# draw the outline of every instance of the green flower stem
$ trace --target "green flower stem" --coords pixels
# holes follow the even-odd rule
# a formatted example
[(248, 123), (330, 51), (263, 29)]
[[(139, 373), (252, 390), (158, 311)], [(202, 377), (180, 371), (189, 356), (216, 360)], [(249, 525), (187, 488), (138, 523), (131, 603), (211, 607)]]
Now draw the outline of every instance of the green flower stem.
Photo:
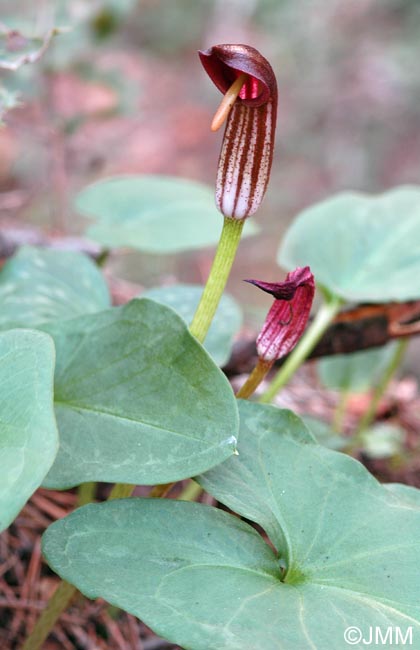
[(22, 647), (22, 650), (39, 650), (42, 646), (50, 633), (61, 614), (66, 610), (77, 591), (75, 587), (63, 580), (59, 585), (43, 611), (40, 617), (37, 621), (34, 628)]
[(235, 256), (241, 236), (244, 223), (244, 219), (239, 220), (225, 217), (223, 228), (210, 273), (199, 304), (190, 327), (190, 331), (197, 339), (200, 343), (204, 342), (209, 328), (213, 319), (226, 284)]
[(257, 364), (245, 382), (238, 391), (236, 395), (237, 398), (248, 399), (252, 395), (263, 380), (273, 365), (274, 361), (266, 361), (260, 358), (258, 358)]
[(318, 342), (340, 309), (343, 303), (341, 299), (336, 296), (332, 296), (322, 305), (311, 324), (307, 329), (298, 343), (278, 372), (268, 389), (260, 399), (259, 401), (263, 403), (270, 403), (282, 387), (288, 382), (291, 377), (306, 359)]
[(381, 380), (375, 389), (370, 403), (368, 408), (360, 419), (353, 441), (360, 441), (360, 436), (372, 423), (375, 417), (379, 403), (387, 388), (393, 376), (401, 363), (409, 341), (409, 337), (406, 337), (399, 340), (396, 346), (396, 348), (388, 366), (382, 376)]

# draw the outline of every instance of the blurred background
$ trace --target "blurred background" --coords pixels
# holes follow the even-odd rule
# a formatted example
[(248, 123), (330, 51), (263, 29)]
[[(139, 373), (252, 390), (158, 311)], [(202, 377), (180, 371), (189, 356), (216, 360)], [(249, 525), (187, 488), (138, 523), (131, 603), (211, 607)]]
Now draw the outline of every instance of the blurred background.
[[(200, 66), (196, 50), (225, 42), (243, 42), (255, 46), (270, 60), (278, 78), (279, 92), (278, 134), (272, 177), (266, 199), (257, 217), (261, 234), (243, 241), (229, 286), (229, 291), (246, 304), (249, 325), (261, 323), (260, 305), (266, 307), (267, 298), (237, 280), (251, 276), (271, 281), (280, 278), (274, 257), (283, 231), (298, 210), (344, 188), (377, 192), (395, 185), (419, 182), (420, 120), (420, 2), (412, 0), (204, 0), (0, 0), (0, 21), (8, 28), (15, 28), (28, 35), (43, 37), (52, 26), (62, 28), (40, 61), (1, 76), (3, 104), (20, 104), (6, 113), (0, 135), (0, 203), (1, 225), (15, 228), (23, 224), (52, 233), (81, 234), (85, 224), (72, 205), (74, 194), (90, 182), (109, 175), (127, 173), (160, 173), (177, 175), (214, 184), (222, 133), (212, 134), (208, 124), (221, 97)], [(205, 250), (198, 253), (160, 257), (125, 251), (113, 256), (110, 267), (118, 277), (147, 287), (176, 278), (180, 281), (202, 281), (207, 274), (213, 251)]]
[[(247, 43), (257, 48), (273, 65), (280, 89), (276, 150), (268, 193), (255, 219), (260, 234), (242, 240), (227, 289), (245, 309), (244, 339), (255, 337), (272, 299), (241, 280), (252, 277), (270, 282), (283, 280), (284, 274), (275, 261), (282, 235), (294, 216), (306, 206), (346, 189), (378, 193), (399, 184), (420, 184), (420, 0), (0, 0), (0, 68), (8, 65), (16, 50), (22, 50), (21, 33), (28, 37), (28, 53), (36, 52), (54, 27), (61, 29), (38, 61), (15, 70), (0, 70), (0, 191), (0, 245), (5, 232), (17, 243), (72, 242), (75, 248), (87, 247), (83, 237), (88, 221), (74, 209), (74, 196), (89, 183), (116, 174), (170, 174), (214, 185), (222, 133), (211, 134), (210, 123), (221, 96), (200, 66), (197, 51), (218, 43)], [(0, 575), (5, 632), (0, 632), (2, 649), (15, 650), (26, 626), (30, 630), (39, 609), (15, 608), (16, 598), (45, 601), (57, 582), (44, 567), (38, 589), (35, 575), (41, 575), (40, 534), (50, 522), (75, 506), (75, 494), (43, 491), (31, 499), (17, 528), (1, 536), (0, 555), (12, 558), (11, 570)], [(381, 426), (367, 432), (355, 453), (379, 479), (420, 486), (420, 339), (411, 342), (404, 368), (413, 374), (393, 383), (376, 411)], [(354, 431), (370, 404), (369, 379), (374, 362), (368, 357), (354, 364), (362, 384), (360, 391), (336, 391), (340, 379), (318, 381), (310, 363), (281, 395), (281, 405), (312, 416), (311, 429), (324, 444), (341, 449), (348, 439), (337, 435)], [(120, 249), (112, 252), (104, 268), (118, 302), (130, 299), (143, 288), (178, 282), (205, 282), (215, 250), (207, 249), (175, 255), (155, 255)], [(102, 603), (92, 603), (58, 627), (47, 649), (98, 648), (169, 650), (174, 646), (156, 638), (131, 616), (120, 614)]]

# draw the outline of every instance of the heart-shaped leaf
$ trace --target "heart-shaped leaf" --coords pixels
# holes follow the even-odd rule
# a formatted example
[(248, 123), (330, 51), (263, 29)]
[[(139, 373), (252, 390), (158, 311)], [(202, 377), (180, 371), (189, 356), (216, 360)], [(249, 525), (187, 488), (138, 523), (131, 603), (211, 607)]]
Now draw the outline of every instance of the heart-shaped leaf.
[[(240, 328), (242, 323), (242, 315), (240, 307), (229, 295), (225, 294), (222, 297), (205, 341), (204, 346), (217, 364), (222, 367), (229, 359), (232, 346), (233, 338)], [(204, 287), (200, 285), (179, 284), (166, 287), (153, 288), (146, 291), (141, 295), (173, 308), (183, 319), (187, 324), (191, 323), (203, 291)]]
[[(271, 407), (241, 401), (241, 433), (238, 456), (234, 456), (200, 478), (200, 483), (230, 508), (265, 527), (277, 549), (279, 558), (252, 527), (234, 517), (204, 505), (166, 500), (134, 499), (88, 506), (51, 526), (44, 536), (44, 552), (52, 568), (90, 597), (100, 596), (138, 616), (161, 635), (188, 649), (201, 650), (278, 649), (346, 649), (345, 630), (355, 625), (368, 637), (370, 628), (400, 628), (404, 635), (410, 627), (414, 637), (420, 634), (420, 612), (417, 573), (420, 560), (420, 511), (404, 493), (381, 486), (357, 461), (318, 445), (295, 415)], [(366, 646), (361, 642), (352, 646), (360, 650)]]
[[(125, 176), (110, 178), (92, 184), (79, 193), (76, 199), (76, 207), (80, 213), (96, 219), (97, 223), (89, 227), (87, 236), (108, 248), (129, 247), (151, 253), (173, 253), (215, 245), (219, 240), (222, 224), (222, 218), (215, 206), (213, 190), (208, 186), (181, 178), (149, 175), (142, 176)], [(246, 223), (244, 232), (250, 234), (256, 230), (251, 221)]]
[(317, 281), (335, 294), (349, 301), (359, 302), (366, 301), (377, 303), (393, 301), (406, 301), (420, 298), (420, 247), (415, 243), (420, 241), (420, 188), (407, 186), (395, 189), (378, 196), (349, 192), (338, 195), (304, 210), (291, 225), (280, 247), (278, 262), (286, 268), (293, 269), (297, 266), (309, 265)]
[(0, 334), (0, 411), (1, 415), (0, 428), (0, 532), (10, 524), (28, 499), (39, 486), (53, 463), (58, 447), (58, 437), (53, 408), (53, 381), (55, 353), (53, 342), (50, 337), (43, 333), (27, 330), (14, 330)]
[(0, 329), (9, 329), (15, 327), (33, 327), (49, 321), (69, 318), (105, 309), (111, 304), (107, 286), (100, 272), (90, 259), (81, 253), (54, 250), (25, 246), (20, 249), (16, 255), (7, 261), (0, 273)]
[[(43, 552), (49, 564), (60, 576), (76, 585), (80, 591), (92, 599), (99, 596), (140, 617), (160, 635), (176, 640), (177, 644), (196, 650), (241, 650), (249, 645), (238, 645), (235, 617), (242, 606), (249, 614), (242, 633), (248, 641), (253, 638), (252, 650), (263, 648), (253, 634), (257, 618), (268, 601), (264, 593), (274, 596), (281, 585), (279, 581), (280, 569), (273, 552), (260, 536), (247, 524), (215, 508), (184, 501), (130, 498), (85, 506), (49, 527), (43, 537)], [(248, 607), (255, 608), (251, 617)], [(263, 649), (276, 647), (268, 644)], [(241, 617), (238, 626), (246, 619)], [(232, 630), (229, 623), (232, 618)]]
[(184, 322), (173, 310), (148, 299), (134, 300), (125, 306), (72, 320), (54, 323), (45, 327), (54, 339), (57, 351), (57, 365), (55, 379), (55, 404), (61, 444), (56, 460), (44, 483), (46, 487), (64, 488), (88, 481), (100, 481), (150, 484), (170, 482), (191, 476), (220, 462), (234, 452), (238, 427), (237, 407), (229, 382), (188, 330)]

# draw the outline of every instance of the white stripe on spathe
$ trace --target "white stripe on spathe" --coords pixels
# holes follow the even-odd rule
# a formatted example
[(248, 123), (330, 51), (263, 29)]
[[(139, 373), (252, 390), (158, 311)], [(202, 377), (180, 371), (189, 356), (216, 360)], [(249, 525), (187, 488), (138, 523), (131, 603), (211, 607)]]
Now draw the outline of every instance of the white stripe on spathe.
[[(260, 111), (241, 103), (235, 104), (228, 118), (219, 161), (216, 188), (216, 205), (225, 216), (237, 219), (243, 219), (256, 212), (263, 198), (268, 181), (272, 151), (272, 121), (273, 117), (272, 102), (268, 100), (265, 111)], [(258, 164), (258, 172), (255, 183), (251, 182), (255, 175), (254, 166)], [(248, 134), (249, 120), (252, 120), (252, 128)], [(263, 139), (262, 145), (257, 141)]]

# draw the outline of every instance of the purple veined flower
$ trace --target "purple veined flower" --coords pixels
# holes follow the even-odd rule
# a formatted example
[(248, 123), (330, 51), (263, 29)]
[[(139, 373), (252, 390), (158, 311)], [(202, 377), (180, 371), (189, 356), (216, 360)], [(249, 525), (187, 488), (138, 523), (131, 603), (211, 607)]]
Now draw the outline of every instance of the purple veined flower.
[(226, 45), (217, 45), (198, 53), (204, 68), (217, 87), (225, 96), (213, 122), (212, 129), (217, 130), (227, 116), (227, 120), (219, 162), (216, 186), (216, 205), (224, 216), (236, 219), (244, 219), (256, 212), (264, 196), (268, 182), (272, 163), (277, 112), (277, 85), (274, 73), (268, 61), (253, 47), (246, 45)]
[(310, 313), (315, 291), (314, 277), (308, 266), (297, 268), (289, 273), (284, 282), (276, 283), (268, 283), (255, 280), (245, 280), (273, 295), (275, 299), (256, 341), (259, 358), (266, 362), (273, 362), (289, 353), (294, 347), (304, 332)]

